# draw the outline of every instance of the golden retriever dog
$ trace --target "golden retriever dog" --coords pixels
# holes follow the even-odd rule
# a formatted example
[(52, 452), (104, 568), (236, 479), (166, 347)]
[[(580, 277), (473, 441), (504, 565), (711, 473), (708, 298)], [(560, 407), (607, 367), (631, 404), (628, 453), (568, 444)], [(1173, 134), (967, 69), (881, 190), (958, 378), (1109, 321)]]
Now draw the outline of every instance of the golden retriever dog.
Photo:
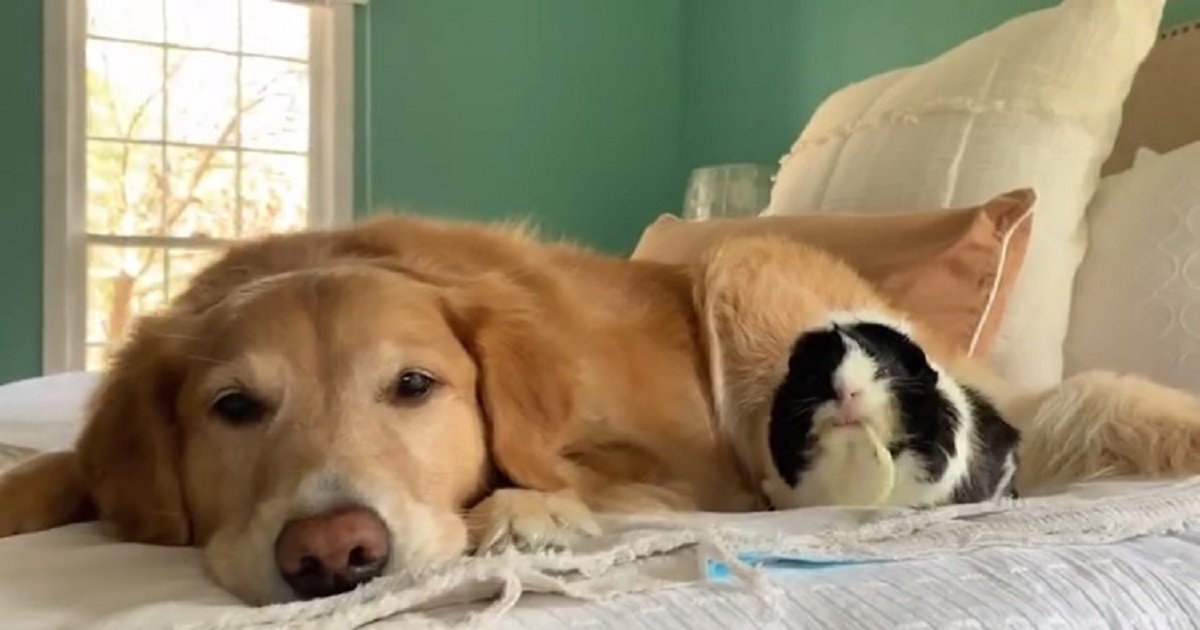
[(103, 380), (75, 451), (38, 456), (0, 479), (0, 535), (37, 530), (92, 516), (111, 522), (124, 540), (201, 547), (215, 581), (249, 602), (263, 603), (337, 593), (384, 572), (420, 570), (477, 548), (562, 546), (595, 530), (592, 511), (743, 510), (757, 506), (712, 436), (710, 394), (688, 269), (600, 257), (566, 245), (544, 245), (518, 231), (393, 217), (341, 231), (278, 236), (234, 249), (204, 273), (165, 312), (142, 320)]
[[(142, 319), (103, 379), (74, 450), (39, 455), (0, 476), (0, 537), (40, 530), (86, 519), (106, 520), (125, 541), (200, 547), (214, 580), (251, 604), (334, 595), (382, 574), (422, 571), (471, 551), (565, 546), (596, 531), (593, 513), (668, 510), (744, 511), (763, 508), (751, 465), (737, 458), (738, 439), (723, 428), (731, 417), (749, 417), (772, 386), (781, 354), (805, 319), (776, 312), (790, 305), (767, 287), (813, 286), (822, 299), (812, 309), (887, 305), (859, 278), (827, 255), (780, 241), (729, 242), (697, 269), (604, 257), (567, 244), (541, 242), (520, 230), (393, 216), (337, 231), (277, 236), (234, 248), (161, 313)], [(1200, 409), (1192, 398), (1142, 382), (1095, 377), (1082, 389), (1071, 384), (1045, 392), (1004, 395), (1001, 381), (952, 356), (959, 374), (1002, 398), (1025, 434), (1028, 481), (1069, 480), (1104, 473), (1180, 474), (1200, 472)], [(934, 334), (920, 340), (937, 347)]]

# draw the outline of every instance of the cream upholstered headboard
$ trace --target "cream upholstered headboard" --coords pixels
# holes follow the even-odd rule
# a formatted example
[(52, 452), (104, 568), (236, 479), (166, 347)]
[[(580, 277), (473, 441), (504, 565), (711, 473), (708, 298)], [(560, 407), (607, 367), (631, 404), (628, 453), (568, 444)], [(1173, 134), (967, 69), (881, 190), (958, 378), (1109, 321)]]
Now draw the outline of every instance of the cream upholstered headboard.
[(1200, 139), (1200, 21), (1176, 27), (1162, 33), (1135, 77), (1130, 94), (1125, 102), (1122, 124), (1112, 153), (1102, 168), (1104, 174), (1118, 172), (1130, 167), (1138, 147), (1147, 147), (1158, 152), (1165, 152)]

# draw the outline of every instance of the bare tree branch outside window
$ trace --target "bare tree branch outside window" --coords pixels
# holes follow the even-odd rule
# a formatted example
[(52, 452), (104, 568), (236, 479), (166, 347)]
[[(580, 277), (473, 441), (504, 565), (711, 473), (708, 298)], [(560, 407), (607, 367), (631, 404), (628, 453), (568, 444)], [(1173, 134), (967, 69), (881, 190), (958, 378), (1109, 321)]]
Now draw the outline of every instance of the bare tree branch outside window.
[(220, 253), (220, 244), (248, 237), (303, 228), (308, 217), (309, 71), (308, 8), (265, 0), (88, 0), (87, 97), (88, 368), (100, 368), (115, 345), (124, 339), (134, 318), (158, 308), (185, 287), (192, 276)]

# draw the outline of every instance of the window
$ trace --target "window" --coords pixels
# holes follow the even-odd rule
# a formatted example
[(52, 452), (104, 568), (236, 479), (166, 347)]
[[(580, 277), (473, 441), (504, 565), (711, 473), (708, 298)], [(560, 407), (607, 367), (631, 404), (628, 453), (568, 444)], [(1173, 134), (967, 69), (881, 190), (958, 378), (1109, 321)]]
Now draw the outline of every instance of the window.
[(352, 17), (344, 4), (285, 2), (278, 0), (47, 0), (45, 372), (101, 368), (139, 315), (155, 310), (184, 289), (192, 276), (232, 242), (265, 234), (332, 225), (348, 219), (351, 208)]

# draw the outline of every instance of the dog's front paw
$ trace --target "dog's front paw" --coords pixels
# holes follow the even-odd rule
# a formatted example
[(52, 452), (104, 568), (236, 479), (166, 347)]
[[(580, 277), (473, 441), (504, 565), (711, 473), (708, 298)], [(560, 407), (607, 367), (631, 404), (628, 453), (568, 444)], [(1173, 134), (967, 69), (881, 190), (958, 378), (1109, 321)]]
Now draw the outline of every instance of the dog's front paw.
[(76, 472), (75, 455), (69, 452), (51, 452), (24, 459), (0, 473), (0, 538), (20, 534), (45, 530), (92, 517), (92, 506), (85, 489)]
[(471, 540), (476, 552), (482, 554), (493, 553), (513, 548), (523, 551), (533, 551), (564, 548), (584, 537), (599, 535), (600, 529), (588, 507), (571, 490), (552, 493), (523, 489), (502, 489), (494, 492), (471, 510), (468, 517)]

